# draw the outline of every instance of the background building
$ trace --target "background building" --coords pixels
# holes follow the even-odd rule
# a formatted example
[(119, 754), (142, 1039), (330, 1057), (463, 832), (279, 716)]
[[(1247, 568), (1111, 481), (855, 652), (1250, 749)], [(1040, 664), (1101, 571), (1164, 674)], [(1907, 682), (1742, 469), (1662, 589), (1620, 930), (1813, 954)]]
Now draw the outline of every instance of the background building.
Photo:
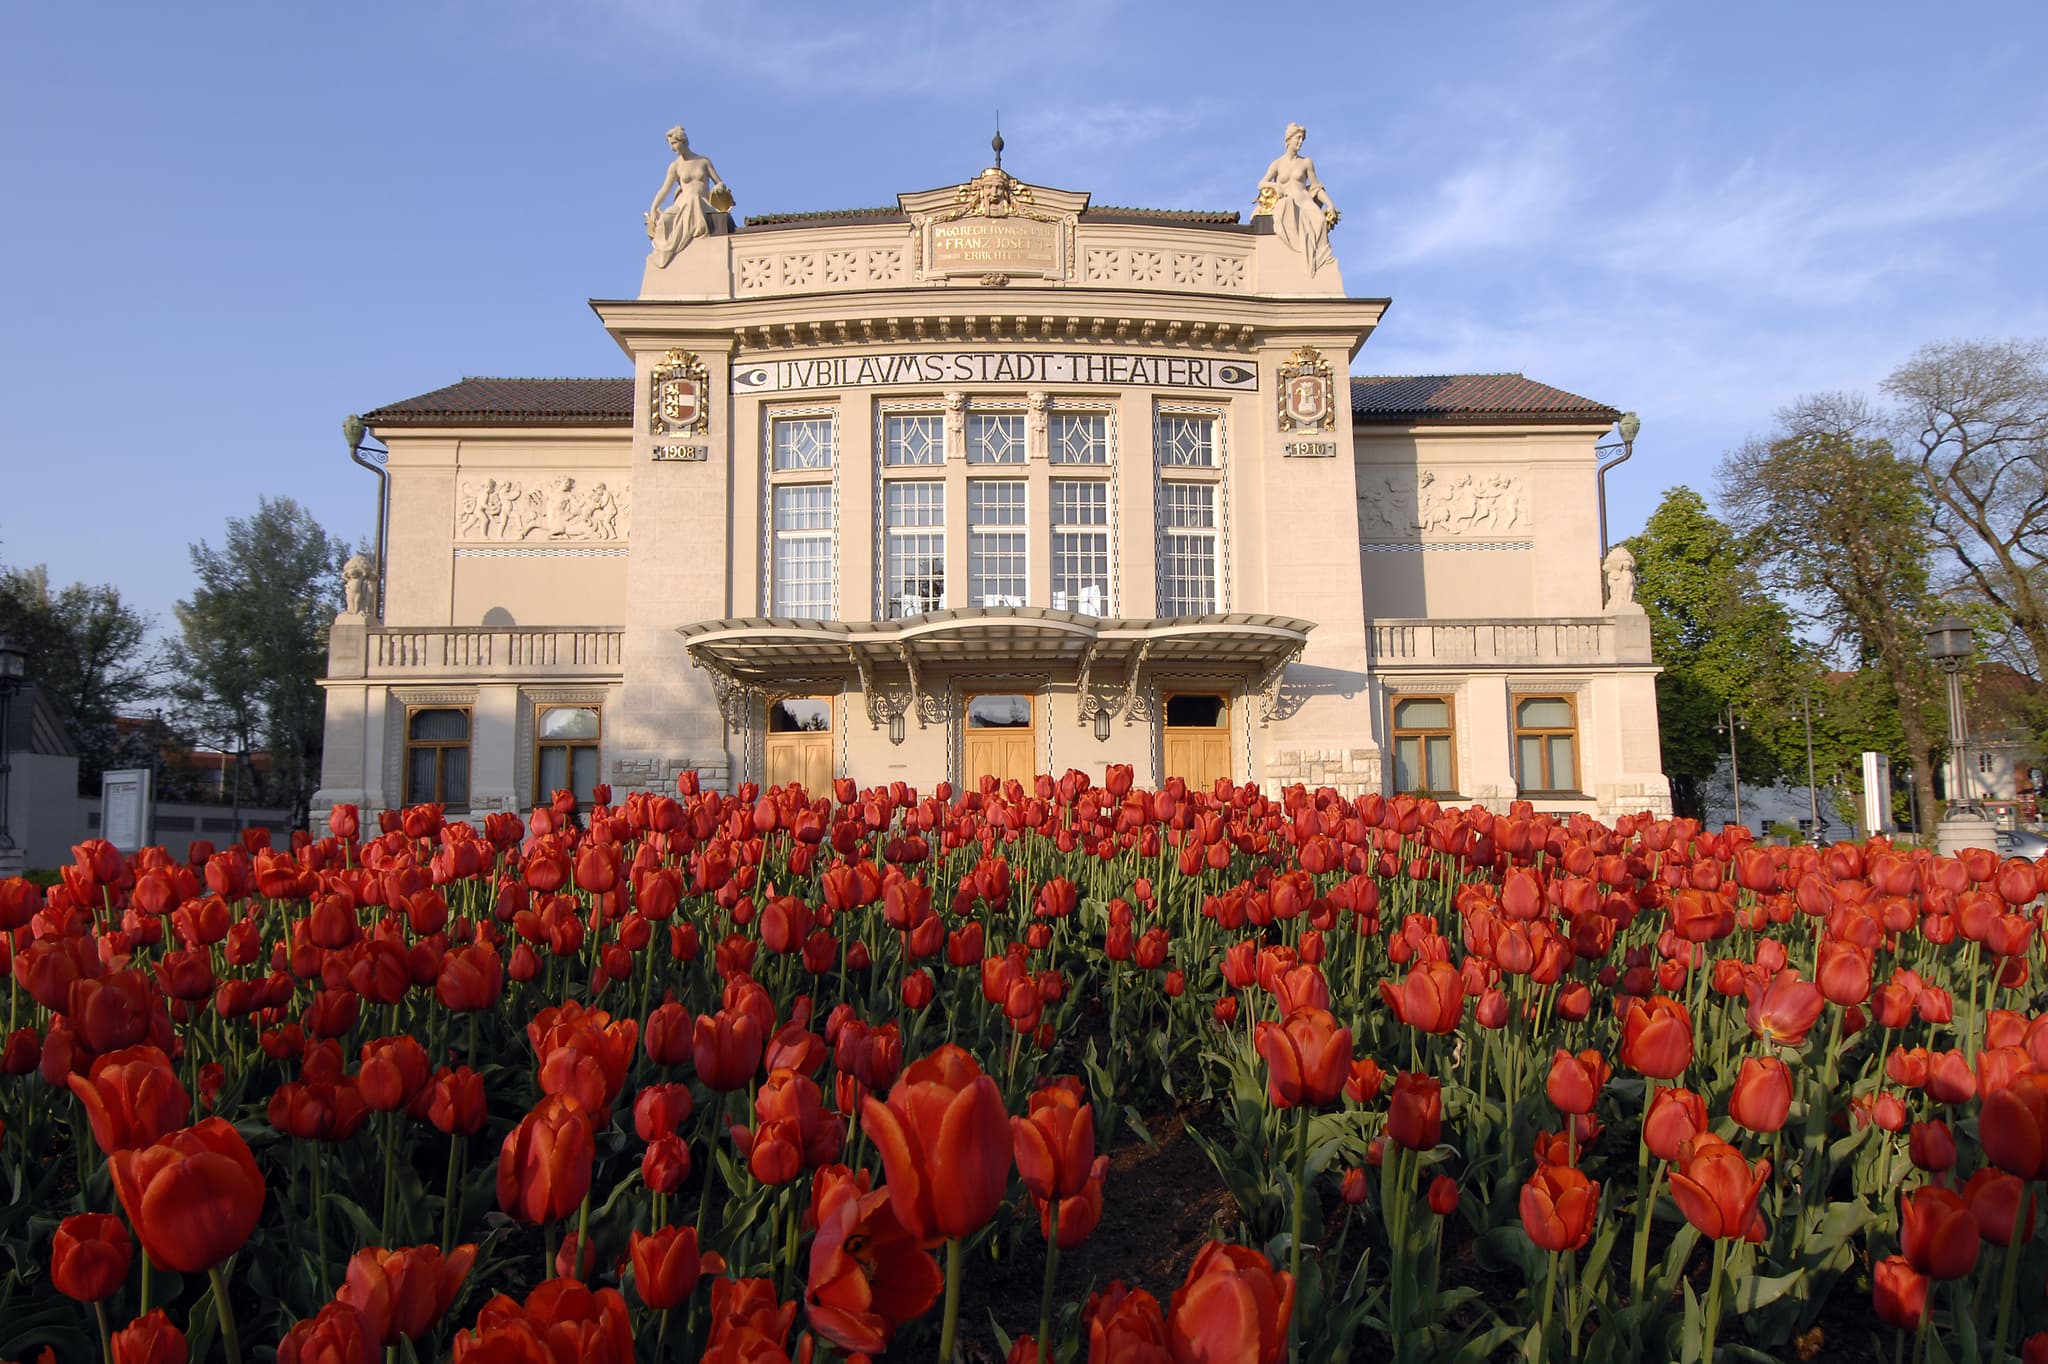
[(1388, 300), (1347, 295), (1328, 240), (1336, 215), (1296, 137), (1265, 175), (1254, 215), (1099, 208), (1085, 194), (1020, 183), (998, 169), (879, 208), (731, 221), (716, 172), (681, 141), (649, 226), (652, 245), (639, 297), (591, 305), (630, 362), (630, 378), (465, 380), (365, 415), (390, 452), (386, 571), (360, 561), (332, 635), (322, 804), (436, 801), (469, 813), (530, 807), (556, 788), (669, 789), (685, 769), (713, 783), (967, 782), (1130, 762), (1142, 781), (1301, 783), (1600, 813), (1665, 808), (1648, 633), (1627, 562), (1602, 563), (1594, 454), (1616, 411), (1514, 374), (1347, 379)]

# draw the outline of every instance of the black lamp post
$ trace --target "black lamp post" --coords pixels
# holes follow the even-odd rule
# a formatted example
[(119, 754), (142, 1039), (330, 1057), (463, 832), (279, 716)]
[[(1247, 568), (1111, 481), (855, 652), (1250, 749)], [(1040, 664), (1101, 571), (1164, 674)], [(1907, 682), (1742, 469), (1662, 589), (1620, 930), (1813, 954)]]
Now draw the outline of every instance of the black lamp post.
[(1734, 822), (1739, 825), (1743, 823), (1737, 744), (1737, 731), (1740, 722), (1732, 707), (1724, 707), (1723, 717), (1716, 725), (1717, 733), (1725, 733), (1728, 739), (1733, 792)]
[(1961, 674), (1974, 652), (1972, 628), (1967, 620), (1953, 614), (1938, 619), (1925, 633), (1928, 655), (1946, 675), (1949, 716), (1949, 745), (1953, 760), (1954, 779), (1948, 794), (1947, 818), (1979, 814), (1974, 797), (1964, 791), (1969, 779), (1967, 771), (1967, 721), (1962, 699)]
[(11, 712), (12, 698), (22, 685), (26, 674), (27, 654), (5, 636), (0, 636), (0, 875), (13, 874), (20, 854), (12, 838), (9, 815), (9, 794), (11, 767)]

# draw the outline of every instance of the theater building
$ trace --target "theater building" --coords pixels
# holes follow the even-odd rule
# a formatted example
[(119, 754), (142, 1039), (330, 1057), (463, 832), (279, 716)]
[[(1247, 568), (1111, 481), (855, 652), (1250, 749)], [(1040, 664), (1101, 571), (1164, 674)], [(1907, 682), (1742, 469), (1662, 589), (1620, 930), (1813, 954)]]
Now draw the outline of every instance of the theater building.
[(1295, 135), (1261, 181), (1246, 177), (1250, 214), (1100, 208), (1086, 194), (1020, 182), (999, 168), (877, 208), (736, 219), (726, 186), (676, 129), (638, 296), (591, 304), (624, 356), (616, 378), (464, 380), (366, 413), (389, 477), (384, 563), (359, 556), (331, 636), (323, 788), (315, 804), (444, 802), (452, 813), (527, 809), (557, 788), (672, 791), (686, 769), (710, 784), (969, 783), (1132, 763), (1141, 782), (1304, 784), (1601, 814), (1664, 808), (1648, 629), (1623, 551), (1602, 562), (1595, 462), (1619, 415), (1607, 406), (1510, 373), (1367, 379), (1350, 375), (1389, 301), (1347, 294), (1330, 242), (1337, 215)]

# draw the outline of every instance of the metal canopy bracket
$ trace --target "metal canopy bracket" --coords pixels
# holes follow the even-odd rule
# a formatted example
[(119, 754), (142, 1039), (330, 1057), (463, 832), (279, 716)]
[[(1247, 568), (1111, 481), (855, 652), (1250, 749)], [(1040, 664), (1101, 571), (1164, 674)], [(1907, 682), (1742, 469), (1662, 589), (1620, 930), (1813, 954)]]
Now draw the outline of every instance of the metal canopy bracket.
[(1261, 728), (1269, 725), (1278, 713), (1281, 687), (1287, 668), (1300, 657), (1306, 645), (1298, 642), (1289, 649), (1256, 680), (1256, 688), (1260, 694), (1259, 721)]
[(1144, 640), (1131, 659), (1122, 695), (1111, 714), (1123, 713), (1125, 726), (1131, 725), (1133, 719), (1132, 706), (1138, 690), (1142, 667), (1153, 647), (1152, 640)]

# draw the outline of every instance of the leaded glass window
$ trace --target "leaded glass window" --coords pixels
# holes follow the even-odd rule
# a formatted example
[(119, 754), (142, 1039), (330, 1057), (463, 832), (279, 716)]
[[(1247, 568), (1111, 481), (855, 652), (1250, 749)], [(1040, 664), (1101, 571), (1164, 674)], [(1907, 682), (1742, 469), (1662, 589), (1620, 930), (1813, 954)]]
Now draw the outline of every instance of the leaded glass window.
[(934, 481), (892, 481), (884, 484), (885, 540), (884, 594), (883, 617), (891, 620), (920, 614), (945, 607), (945, 483)]
[(836, 459), (836, 419), (830, 416), (775, 418), (771, 425), (773, 469), (779, 471), (830, 470)]
[(831, 486), (824, 484), (798, 484), (773, 488), (773, 615), (803, 619), (827, 619), (833, 614), (834, 516)]
[(1156, 420), (1155, 441), (1160, 466), (1172, 468), (1219, 468), (1216, 418), (1209, 416), (1167, 413), (1159, 413)]
[(944, 464), (943, 419), (938, 413), (926, 414), (887, 414), (884, 418), (883, 463), (889, 467), (912, 466), (935, 466)]
[(1049, 486), (1051, 507), (1052, 607), (1095, 616), (1108, 615), (1111, 606), (1108, 484), (1100, 480), (1054, 479)]
[(1050, 417), (1048, 441), (1050, 462), (1054, 464), (1085, 465), (1105, 465), (1110, 463), (1109, 423), (1106, 415), (1056, 413)]
[(1026, 458), (1025, 423), (1023, 413), (970, 414), (967, 433), (967, 462), (971, 464), (1023, 464)]
[(1026, 515), (1026, 484), (1013, 480), (970, 480), (968, 484), (968, 542), (970, 604), (977, 606), (1024, 606), (1028, 589), (1028, 535)]
[(1212, 483), (1162, 482), (1159, 492), (1158, 577), (1157, 614), (1168, 617), (1210, 614), (1218, 609), (1218, 548), (1216, 504), (1217, 488)]

